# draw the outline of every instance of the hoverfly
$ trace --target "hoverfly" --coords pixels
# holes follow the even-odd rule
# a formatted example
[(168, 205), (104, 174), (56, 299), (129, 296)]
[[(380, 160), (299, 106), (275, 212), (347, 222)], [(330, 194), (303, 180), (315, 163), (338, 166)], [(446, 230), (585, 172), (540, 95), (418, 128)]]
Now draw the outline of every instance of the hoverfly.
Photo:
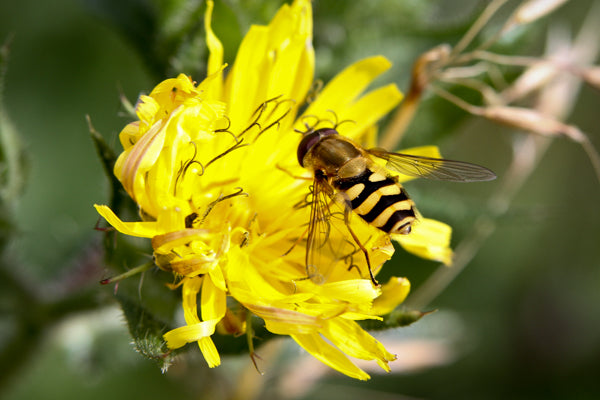
[[(305, 258), (308, 277), (316, 283), (323, 283), (324, 277), (319, 273), (320, 253), (327, 244), (330, 230), (329, 225), (330, 212), (328, 199), (341, 201), (344, 208), (344, 222), (355, 243), (365, 255), (371, 280), (376, 285), (367, 251), (351, 228), (348, 220), (352, 213), (356, 213), (369, 224), (389, 234), (409, 234), (418, 214), (413, 201), (409, 197), (397, 177), (389, 173), (385, 169), (406, 175), (446, 181), (465, 182), (486, 181), (495, 179), (496, 175), (485, 167), (465, 162), (388, 152), (382, 149), (365, 149), (350, 139), (342, 136), (334, 128), (323, 128), (306, 132), (297, 149), (298, 160), (301, 166), (313, 172), (312, 197)], [(386, 160), (385, 168), (375, 163), (374, 158)]]

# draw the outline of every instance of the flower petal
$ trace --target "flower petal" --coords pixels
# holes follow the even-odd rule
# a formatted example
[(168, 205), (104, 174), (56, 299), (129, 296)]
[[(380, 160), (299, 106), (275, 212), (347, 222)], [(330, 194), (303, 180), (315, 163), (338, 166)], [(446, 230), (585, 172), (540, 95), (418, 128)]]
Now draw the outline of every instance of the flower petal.
[(387, 351), (381, 343), (361, 328), (359, 324), (353, 321), (342, 319), (336, 319), (329, 321), (323, 334), (328, 339), (342, 351), (349, 356), (365, 360), (376, 360), (381, 367), (387, 372), (391, 372), (387, 362), (396, 360), (396, 357)]
[(395, 277), (391, 277), (388, 282), (381, 287), (382, 294), (374, 300), (371, 312), (375, 315), (384, 315), (391, 312), (400, 304), (405, 300), (410, 290), (410, 283), (407, 278)]
[(145, 191), (144, 172), (148, 171), (156, 162), (163, 147), (165, 136), (165, 131), (162, 127), (162, 122), (157, 122), (134, 145), (120, 155), (115, 164), (115, 176), (120, 180), (128, 194), (132, 197), (133, 200), (138, 200)]
[(313, 356), (325, 364), (338, 371), (353, 378), (361, 380), (368, 380), (370, 376), (351, 362), (341, 351), (332, 346), (323, 339), (320, 335), (315, 333), (316, 334), (305, 334), (303, 335), (295, 334), (291, 336), (298, 344)]
[(220, 356), (214, 344), (213, 340), (209, 337), (204, 337), (198, 340), (198, 345), (209, 367), (212, 368), (219, 366), (221, 362), (220, 360)]
[(250, 311), (264, 320), (267, 330), (273, 333), (282, 335), (305, 334), (317, 332), (322, 326), (322, 321), (318, 317), (291, 310), (281, 308), (252, 304), (244, 304)]
[(209, 276), (205, 276), (202, 287), (201, 300), (201, 314), (203, 320), (221, 320), (224, 316), (226, 312), (226, 293), (218, 288), (212, 281)]
[(373, 299), (380, 295), (380, 289), (374, 286), (372, 282), (368, 279), (350, 279), (352, 280), (347, 280), (328, 283), (321, 285), (316, 285), (312, 290), (321, 296), (325, 296), (331, 299), (337, 299), (341, 301), (346, 301), (359, 304), (364, 303), (371, 303)]
[(283, 5), (268, 26), (252, 26), (242, 41), (232, 70), (228, 76), (226, 84), (227, 100), (230, 105), (229, 116), (232, 122), (231, 131), (237, 132), (244, 128), (244, 122), (249, 121), (257, 108), (267, 100), (279, 96), (293, 101), (298, 106), (305, 96), (313, 79), (313, 50), (310, 41), (312, 33), (312, 16), (310, 0), (298, 0), (291, 6)]
[(150, 238), (161, 233), (157, 230), (157, 226), (156, 222), (123, 222), (108, 206), (94, 204), (94, 206), (99, 214), (112, 226), (121, 233), (132, 236)]
[(164, 334), (163, 337), (167, 342), (167, 346), (171, 349), (176, 349), (181, 347), (188, 343), (194, 342), (211, 336), (214, 332), (217, 321), (213, 320), (205, 321), (194, 324), (182, 326), (172, 330)]
[(207, 75), (219, 73), (218, 79), (211, 79), (210, 83), (205, 88), (208, 97), (213, 98), (221, 98), (223, 88), (222, 79), (223, 49), (223, 45), (217, 37), (212, 29), (212, 14), (214, 6), (214, 2), (211, 0), (206, 1), (206, 7), (204, 23), (206, 34), (206, 42), (209, 52), (207, 71)]
[[(380, 56), (376, 56), (361, 60), (351, 65), (345, 69), (330, 81), (320, 93), (314, 102), (312, 102), (304, 114), (307, 115), (324, 115), (331, 116), (327, 110), (343, 110), (350, 106), (356, 99), (376, 77), (391, 67), (391, 63), (384, 57)], [(305, 129), (302, 120), (299, 120), (294, 128), (301, 129)]]
[(341, 120), (350, 120), (355, 123), (340, 125), (339, 132), (345, 136), (355, 139), (367, 129), (373, 125), (395, 107), (402, 100), (403, 96), (394, 83), (386, 86), (376, 89), (366, 94), (344, 110), (338, 117)]
[(413, 224), (411, 233), (407, 235), (392, 235), (392, 238), (398, 242), (404, 249), (420, 257), (441, 262), (447, 265), (451, 265), (453, 253), (450, 244), (452, 230), (450, 226), (446, 224), (436, 220), (424, 218), (419, 218), (417, 223)]

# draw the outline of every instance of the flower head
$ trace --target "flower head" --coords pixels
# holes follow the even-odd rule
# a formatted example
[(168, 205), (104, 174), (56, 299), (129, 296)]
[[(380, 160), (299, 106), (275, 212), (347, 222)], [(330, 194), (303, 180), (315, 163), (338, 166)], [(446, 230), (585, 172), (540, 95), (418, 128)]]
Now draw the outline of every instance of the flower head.
[[(310, 215), (310, 173), (296, 161), (296, 149), (301, 138), (297, 131), (335, 124), (335, 119), (353, 121), (336, 126), (340, 133), (361, 142), (371, 141), (376, 132), (375, 123), (401, 100), (401, 94), (393, 84), (363, 94), (367, 86), (391, 65), (382, 57), (372, 57), (353, 64), (334, 78), (311, 104), (304, 104), (313, 81), (312, 12), (309, 0), (298, 0), (282, 7), (268, 26), (253, 26), (243, 40), (232, 68), (225, 74), (220, 43), (210, 28), (212, 2), (208, 2), (205, 22), (210, 53), (207, 78), (198, 84), (184, 74), (161, 83), (147, 96), (141, 96), (136, 109), (139, 120), (126, 126), (119, 136), (124, 149), (115, 166), (115, 174), (140, 208), (141, 222), (122, 222), (107, 206), (95, 206), (100, 214), (121, 233), (151, 239), (156, 265), (180, 278), (185, 324), (163, 335), (171, 349), (196, 341), (211, 368), (221, 363), (211, 336), (216, 332), (238, 334), (246, 330), (245, 321), (231, 307), (232, 301), (262, 319), (270, 332), (290, 336), (312, 355), (333, 368), (357, 379), (369, 377), (346, 356), (374, 361), (389, 372), (388, 362), (396, 358), (355, 321), (380, 318), (404, 300), (410, 287), (406, 278), (394, 278), (386, 285), (376, 287), (368, 277), (365, 259), (358, 254), (345, 229), (331, 228), (328, 239), (346, 250), (343, 257), (329, 257), (327, 281), (320, 285), (307, 278), (305, 262), (307, 225)], [(440, 223), (422, 218), (414, 233), (401, 239), (408, 250), (423, 256), (449, 262), (449, 229)], [(394, 252), (388, 235), (355, 217), (350, 222), (368, 253), (375, 274)], [(422, 153), (435, 157), (436, 148), (421, 148)]]

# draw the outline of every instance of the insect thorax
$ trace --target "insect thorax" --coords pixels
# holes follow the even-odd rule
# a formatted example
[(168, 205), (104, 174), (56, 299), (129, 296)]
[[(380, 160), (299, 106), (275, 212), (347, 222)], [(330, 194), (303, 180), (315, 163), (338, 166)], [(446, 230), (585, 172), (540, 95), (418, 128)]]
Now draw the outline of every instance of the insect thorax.
[(357, 175), (363, 172), (366, 166), (365, 161), (360, 150), (352, 143), (335, 136), (326, 138), (322, 140), (311, 151), (312, 161), (316, 169), (320, 169), (329, 176), (338, 176), (341, 178), (349, 178)]

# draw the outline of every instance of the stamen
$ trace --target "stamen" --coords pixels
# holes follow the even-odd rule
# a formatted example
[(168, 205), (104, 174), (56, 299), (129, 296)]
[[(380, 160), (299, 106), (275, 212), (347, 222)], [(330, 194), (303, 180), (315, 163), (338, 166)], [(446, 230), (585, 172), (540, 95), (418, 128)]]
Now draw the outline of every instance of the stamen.
[(237, 191), (237, 192), (224, 196), (222, 194), (214, 201), (209, 204), (205, 212), (200, 220), (199, 225), (202, 225), (208, 215), (217, 204), (222, 201), (238, 196), (242, 195), (244, 196), (248, 196), (248, 194), (244, 192), (243, 193), (243, 188), (239, 187), (238, 186)]
[(248, 145), (249, 144), (242, 144), (243, 139), (241, 139), (232, 146), (223, 152), (212, 159), (206, 164), (205, 168), (206, 168), (211, 164), (236, 149), (244, 147)]

